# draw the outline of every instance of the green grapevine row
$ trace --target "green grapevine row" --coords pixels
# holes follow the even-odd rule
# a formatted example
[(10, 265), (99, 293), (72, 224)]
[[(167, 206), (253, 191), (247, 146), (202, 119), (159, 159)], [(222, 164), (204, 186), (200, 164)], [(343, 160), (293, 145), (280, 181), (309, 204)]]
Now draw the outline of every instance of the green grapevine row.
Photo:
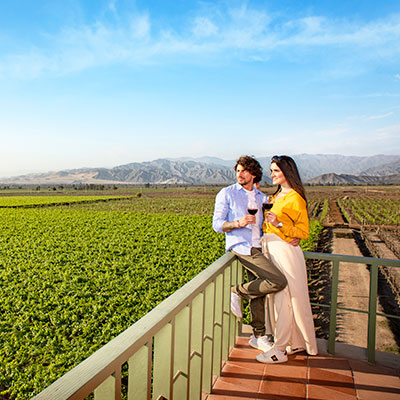
[(14, 196), (0, 197), (0, 208), (4, 208), (36, 206), (42, 206), (54, 204), (65, 204), (80, 203), (98, 201), (104, 201), (114, 199), (120, 199), (127, 198), (127, 196), (97, 196), (92, 196)]
[(352, 215), (359, 223), (376, 224), (391, 224), (396, 225), (400, 223), (400, 201), (390, 200), (377, 200), (355, 199), (344, 199), (337, 202), (345, 214), (349, 221)]
[(173, 197), (138, 197), (132, 196), (132, 197), (113, 202), (101, 202), (82, 204), (71, 204), (68, 209), (83, 209), (95, 211), (115, 211), (169, 214), (167, 213), (192, 215), (212, 215), (214, 206), (214, 197), (183, 197), (179, 198)]

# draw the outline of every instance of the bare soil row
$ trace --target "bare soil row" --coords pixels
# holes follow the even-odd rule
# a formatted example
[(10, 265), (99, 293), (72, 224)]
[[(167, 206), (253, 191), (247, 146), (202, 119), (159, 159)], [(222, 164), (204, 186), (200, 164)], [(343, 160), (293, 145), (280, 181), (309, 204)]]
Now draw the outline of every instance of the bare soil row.
[[(332, 198), (329, 202), (329, 212), (325, 221), (325, 226), (315, 251), (342, 254), (352, 254), (356, 255), (358, 250), (360, 255), (394, 259), (399, 258), (399, 242), (400, 236), (396, 227), (378, 227), (364, 227), (360, 229), (348, 225), (337, 204), (336, 199)], [(400, 315), (400, 270), (393, 268), (381, 268), (379, 272), (379, 286), (378, 290), (379, 300), (379, 311), (387, 314)], [(367, 267), (348, 273), (344, 267), (340, 277), (339, 300), (356, 309), (365, 309), (366, 297), (354, 291), (363, 285), (362, 280), (368, 288), (369, 279)], [(309, 261), (310, 298), (312, 303), (331, 304), (331, 263), (322, 261)], [(400, 343), (400, 322), (394, 318), (388, 319), (379, 316), (377, 327), (377, 349), (391, 352), (399, 353)], [(343, 317), (338, 319), (338, 326), (337, 333), (338, 339), (357, 345), (357, 338), (366, 337), (366, 327), (362, 317), (349, 317), (343, 313)], [(318, 337), (327, 339), (329, 328), (329, 309), (318, 306), (313, 306), (316, 328)], [(349, 236), (348, 240), (335, 240), (335, 231), (339, 228), (348, 228)], [(366, 341), (360, 339), (358, 345), (364, 346)], [(357, 288), (354, 280), (355, 274), (358, 274)]]

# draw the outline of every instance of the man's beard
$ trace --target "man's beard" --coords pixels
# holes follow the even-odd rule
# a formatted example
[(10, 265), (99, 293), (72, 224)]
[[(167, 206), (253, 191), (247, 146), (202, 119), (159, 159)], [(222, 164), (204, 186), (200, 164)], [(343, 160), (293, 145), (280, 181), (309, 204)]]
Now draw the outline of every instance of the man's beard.
[(245, 186), (251, 182), (251, 179), (247, 180), (243, 179), (241, 183), (238, 179), (238, 183), (242, 186)]

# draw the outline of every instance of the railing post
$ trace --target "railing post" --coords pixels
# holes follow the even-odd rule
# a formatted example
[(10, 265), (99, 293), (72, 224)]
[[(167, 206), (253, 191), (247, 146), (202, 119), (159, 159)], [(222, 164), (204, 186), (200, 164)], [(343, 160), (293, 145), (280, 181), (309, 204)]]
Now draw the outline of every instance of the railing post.
[(117, 387), (118, 383), (116, 377), (113, 375), (111, 375), (101, 384), (94, 390), (94, 399), (97, 400), (110, 400), (110, 399), (114, 400), (118, 398), (118, 399), (122, 398), (120, 396), (120, 390), (118, 394), (118, 389)]
[(175, 316), (174, 349), (172, 381), (172, 393), (169, 399), (187, 399), (188, 397), (189, 358), (190, 354), (190, 338), (191, 334), (190, 325), (190, 305), (188, 305)]
[(225, 269), (224, 274), (223, 304), (223, 328), (222, 351), (222, 362), (224, 362), (228, 359), (230, 350), (229, 348), (230, 336), (230, 319), (231, 315), (230, 310), (230, 305), (231, 283), (232, 263), (231, 266)]
[(222, 339), (223, 331), (222, 333), (223, 321), (223, 300), (224, 278), (223, 273), (217, 276), (215, 283), (214, 317), (213, 326), (213, 368), (212, 370), (213, 376), (219, 376), (220, 374), (222, 359)]
[(157, 400), (159, 396), (163, 396), (166, 398), (170, 398), (170, 390), (172, 378), (171, 361), (173, 354), (172, 348), (173, 328), (173, 321), (169, 322), (160, 329), (154, 337), (154, 344), (153, 383), (153, 400)]
[(213, 359), (214, 337), (214, 322), (215, 314), (214, 316), (215, 293), (215, 281), (213, 281), (205, 288), (205, 300), (203, 314), (204, 321), (203, 344), (203, 352), (202, 391), (210, 394), (212, 386), (212, 377), (214, 358)]
[[(237, 284), (243, 282), (243, 276), (244, 268), (242, 264), (237, 260), (238, 265), (237, 272)], [(237, 321), (238, 327), (238, 334), (239, 336), (242, 335), (243, 321), (242, 319), (238, 319)]]
[(378, 265), (374, 263), (370, 265), (370, 285), (369, 302), (368, 325), (368, 362), (375, 364), (375, 356), (376, 334), (376, 312), (377, 302), (378, 280)]
[(151, 398), (152, 363), (152, 339), (136, 351), (134, 355), (128, 359), (128, 400), (147, 400)]
[(203, 361), (204, 359), (203, 353), (204, 315), (205, 294), (201, 293), (195, 297), (192, 303), (191, 316), (191, 336), (190, 341), (191, 345), (190, 352), (190, 364), (189, 387), (189, 394), (188, 399), (193, 400), (200, 400), (201, 398)]
[(339, 261), (335, 260), (334, 259), (332, 267), (332, 276), (331, 299), (330, 316), (329, 331), (329, 335), (328, 352), (334, 355), (335, 353), (336, 323), (337, 317), (337, 304), (338, 290), (339, 268)]
[(231, 266), (231, 278), (228, 296), (228, 304), (227, 304), (229, 315), (230, 330), (229, 343), (229, 348), (233, 348), (235, 345), (236, 341), (236, 337), (238, 333), (237, 324), (236, 319), (230, 311), (231, 288), (237, 284), (237, 280), (238, 268), (239, 268), (237, 259), (236, 259), (232, 261)]

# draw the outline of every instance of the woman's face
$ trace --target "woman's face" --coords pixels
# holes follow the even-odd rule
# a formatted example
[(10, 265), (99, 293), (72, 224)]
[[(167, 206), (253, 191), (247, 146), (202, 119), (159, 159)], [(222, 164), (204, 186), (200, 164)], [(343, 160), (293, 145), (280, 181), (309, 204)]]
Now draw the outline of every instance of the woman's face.
[(283, 173), (276, 163), (272, 162), (274, 163), (271, 163), (270, 172), (271, 170), (271, 177), (274, 185), (279, 185), (286, 184), (287, 182), (285, 177)]

